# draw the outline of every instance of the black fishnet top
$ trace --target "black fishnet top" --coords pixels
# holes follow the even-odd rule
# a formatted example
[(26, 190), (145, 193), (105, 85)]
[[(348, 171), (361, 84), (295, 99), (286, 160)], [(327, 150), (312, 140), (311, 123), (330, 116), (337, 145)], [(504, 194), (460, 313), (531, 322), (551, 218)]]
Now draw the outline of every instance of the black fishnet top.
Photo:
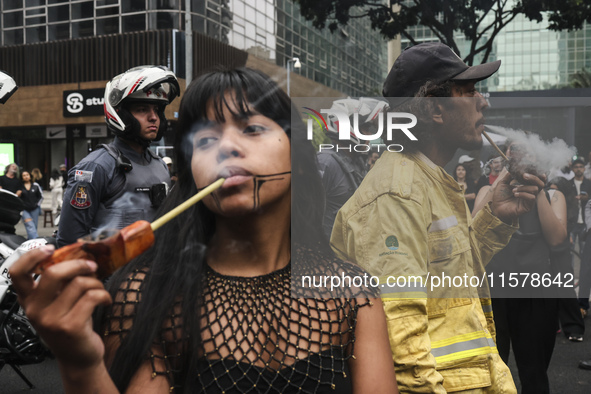
[[(352, 357), (358, 308), (370, 304), (369, 298), (377, 296), (373, 290), (365, 287), (344, 287), (331, 291), (325, 287), (318, 287), (321, 277), (334, 276), (363, 277), (365, 272), (358, 267), (304, 248), (296, 248), (292, 253), (292, 261), (284, 268), (266, 275), (254, 277), (234, 277), (222, 275), (207, 267), (200, 317), (201, 342), (195, 358), (189, 355), (188, 334), (183, 331), (179, 300), (171, 310), (147, 357), (152, 362), (153, 378), (163, 374), (168, 378), (171, 392), (181, 391), (187, 375), (193, 380), (187, 392), (220, 393), (348, 393), (352, 389), (346, 361)], [(107, 314), (108, 329), (104, 333), (106, 342), (118, 338), (118, 342), (124, 339), (132, 326), (145, 278), (150, 271), (146, 268), (135, 271), (120, 288), (111, 312)], [(316, 282), (307, 282), (302, 287), (302, 276), (315, 277)]]

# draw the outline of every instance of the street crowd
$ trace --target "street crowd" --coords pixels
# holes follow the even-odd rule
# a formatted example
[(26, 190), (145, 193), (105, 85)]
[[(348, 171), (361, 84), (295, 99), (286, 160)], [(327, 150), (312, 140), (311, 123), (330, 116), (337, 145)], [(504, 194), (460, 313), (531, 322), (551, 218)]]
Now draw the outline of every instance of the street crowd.
[[(162, 66), (138, 66), (114, 77), (105, 88), (105, 120), (116, 139), (99, 147), (66, 173), (56, 169), (51, 176), (53, 209), (61, 213), (56, 239), (58, 249), (105, 228), (124, 228), (140, 220), (153, 221), (221, 178), (223, 185), (157, 232), (151, 248), (106, 279), (97, 277), (98, 263), (81, 257), (48, 267), (37, 277), (37, 264), (57, 252), (51, 244), (25, 254), (9, 269), (13, 283), (28, 318), (56, 357), (66, 393), (170, 392), (237, 393), (447, 393), (517, 393), (507, 361), (513, 350), (523, 393), (549, 393), (548, 370), (558, 329), (572, 342), (582, 342), (591, 286), (591, 242), (584, 242), (591, 219), (591, 165), (580, 156), (545, 175), (530, 168), (518, 173), (508, 164), (527, 155), (527, 146), (508, 138), (486, 162), (466, 154), (453, 164), (458, 149), (471, 153), (482, 148), (487, 102), (475, 86), (498, 71), (501, 60), (469, 67), (447, 45), (426, 42), (403, 51), (384, 80), (383, 98), (335, 99), (332, 108), (357, 119), (359, 133), (373, 135), (388, 111), (416, 115), (415, 140), (405, 143), (403, 152), (380, 150), (371, 143), (364, 154), (347, 148), (362, 143), (356, 132), (343, 141), (337, 116), (328, 116), (324, 133), (337, 149), (317, 151), (306, 137), (305, 123), (292, 120), (299, 111), (274, 81), (259, 71), (243, 68), (206, 73), (190, 84), (182, 97), (174, 145), (176, 172), (148, 146), (161, 138), (166, 127), (165, 109), (181, 92), (174, 73)], [(35, 238), (41, 191), (35, 174), (10, 164), (0, 182), (25, 200), (23, 219), (29, 238)], [(582, 254), (577, 293), (567, 286), (522, 286), (514, 292), (494, 285), (491, 275), (573, 275), (572, 246)], [(298, 278), (369, 277), (377, 283), (370, 285), (298, 287)], [(478, 286), (426, 286), (420, 278), (483, 277)], [(404, 286), (385, 286), (391, 278), (404, 279)], [(591, 369), (591, 361), (581, 361), (580, 368)], [(451, 176), (443, 168), (455, 166)]]

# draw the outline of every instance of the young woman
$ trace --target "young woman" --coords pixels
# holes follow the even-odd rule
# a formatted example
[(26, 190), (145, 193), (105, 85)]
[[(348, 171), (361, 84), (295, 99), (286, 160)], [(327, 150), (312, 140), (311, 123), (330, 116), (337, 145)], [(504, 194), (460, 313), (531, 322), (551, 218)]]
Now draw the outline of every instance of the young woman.
[(475, 185), (473, 181), (467, 174), (467, 170), (463, 164), (458, 164), (454, 170), (453, 177), (459, 184), (463, 186), (465, 199), (466, 200), (471, 213), (474, 206), (474, 201), (476, 197), (476, 189)]
[[(556, 332), (558, 328), (558, 295), (564, 296), (564, 289), (551, 287), (557, 282), (548, 284), (547, 278), (564, 280), (564, 276), (557, 277), (551, 264), (552, 250), (568, 242), (566, 201), (563, 194), (557, 189), (551, 194), (542, 189), (537, 195), (535, 208), (519, 217), (519, 228), (513, 235), (507, 246), (492, 258), (486, 269), (488, 274), (498, 278), (502, 275), (508, 277), (530, 278), (534, 281), (524, 281), (517, 285), (513, 283), (507, 286), (491, 286), (492, 308), (496, 325), (496, 341), (499, 354), (505, 363), (508, 363), (510, 351), (513, 351), (522, 388), (522, 393), (550, 393), (550, 388), (547, 371), (550, 363), (556, 339)], [(485, 186), (479, 191), (475, 204), (474, 215), (490, 200), (491, 186)], [(528, 147), (508, 141), (506, 155), (511, 160), (524, 155)], [(535, 278), (546, 280), (546, 285), (536, 284)]]
[(61, 210), (63, 199), (63, 179), (61, 173), (57, 169), (53, 169), (50, 179), (49, 187), (50, 187), (52, 199), (52, 210), (53, 214), (57, 213), (58, 208)]
[[(217, 179), (226, 178), (222, 187), (156, 233), (155, 247), (117, 272), (109, 281), (110, 296), (99, 281), (88, 276), (97, 269), (93, 262), (69, 261), (49, 268), (36, 285), (29, 273), (39, 259), (52, 253), (51, 248), (32, 252), (17, 262), (11, 271), (14, 284), (30, 318), (59, 361), (66, 392), (217, 393), (270, 392), (293, 393), (397, 393), (383, 307), (370, 288), (342, 287), (331, 293), (330, 288), (300, 285), (303, 276), (363, 276), (363, 270), (334, 258), (323, 240), (322, 225), (323, 192), (315, 163), (315, 153), (305, 136), (302, 122), (292, 124), (290, 99), (267, 77), (251, 69), (209, 73), (191, 84), (181, 102), (176, 149), (180, 179), (161, 210), (166, 212)], [(93, 332), (91, 312), (98, 305), (106, 306), (98, 311)]]
[(23, 185), (22, 192), (20, 196), (24, 203), (24, 209), (22, 213), (22, 218), (27, 234), (27, 239), (33, 239), (38, 237), (37, 229), (38, 219), (42, 208), (40, 207), (43, 197), (41, 188), (38, 183), (34, 182), (29, 171), (23, 171), (21, 174), (21, 180)]

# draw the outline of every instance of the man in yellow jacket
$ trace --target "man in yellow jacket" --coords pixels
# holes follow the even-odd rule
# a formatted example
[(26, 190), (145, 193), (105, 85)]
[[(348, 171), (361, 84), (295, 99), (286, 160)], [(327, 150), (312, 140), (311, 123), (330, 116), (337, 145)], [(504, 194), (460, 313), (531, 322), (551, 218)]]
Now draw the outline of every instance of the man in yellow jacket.
[[(356, 262), (371, 274), (379, 277), (399, 389), (404, 393), (440, 393), (451, 392), (490, 393), (515, 393), (516, 389), (508, 368), (499, 357), (494, 340), (494, 326), (485, 266), (493, 255), (504, 247), (517, 227), (517, 216), (531, 209), (543, 182), (533, 175), (526, 175), (523, 186), (510, 186), (511, 176), (505, 169), (495, 184), (493, 201), (472, 220), (459, 184), (441, 168), (451, 160), (458, 148), (473, 150), (481, 147), (486, 101), (474, 88), (475, 83), (492, 75), (500, 66), (500, 61), (469, 67), (448, 47), (440, 43), (426, 43), (409, 48), (397, 59), (384, 84), (384, 96), (390, 98), (426, 97), (423, 99), (390, 99), (397, 112), (421, 109), (420, 120), (412, 131), (418, 140), (404, 146), (404, 153), (385, 152), (370, 171), (357, 191), (338, 213), (331, 237), (331, 245), (339, 257)], [(440, 281), (447, 277), (449, 281), (447, 287)]]

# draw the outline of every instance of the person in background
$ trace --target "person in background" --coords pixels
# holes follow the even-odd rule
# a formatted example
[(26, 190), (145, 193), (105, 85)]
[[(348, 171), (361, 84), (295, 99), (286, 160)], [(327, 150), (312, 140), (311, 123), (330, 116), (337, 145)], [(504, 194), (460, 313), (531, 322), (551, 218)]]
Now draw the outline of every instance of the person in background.
[[(579, 287), (578, 300), (582, 316), (586, 318), (590, 306), (589, 299), (591, 291), (591, 237), (585, 244), (581, 257), (579, 279)], [(591, 200), (589, 200), (585, 206), (585, 219), (587, 223), (591, 223)], [(587, 237), (591, 236), (591, 227), (587, 231)]]
[(38, 184), (42, 184), (39, 182), (42, 180), (43, 176), (43, 175), (40, 169), (38, 168), (33, 168), (31, 171), (31, 176), (34, 182), (37, 182)]
[[(547, 370), (550, 363), (555, 343), (558, 326), (558, 301), (552, 288), (523, 282), (520, 287), (504, 286), (491, 286), (493, 315), (495, 319), (497, 348), (502, 359), (508, 364), (510, 349), (514, 352), (523, 394), (546, 394), (550, 392)], [(543, 189), (537, 194), (533, 209), (519, 216), (519, 227), (505, 247), (493, 257), (485, 270), (497, 278), (504, 272), (507, 278), (511, 275), (552, 276), (551, 258), (551, 249), (562, 245), (567, 239), (567, 212), (565, 198), (559, 190), (552, 190), (552, 196)], [(487, 195), (492, 186), (485, 186), (479, 192), (475, 204), (474, 214), (484, 207)], [(516, 152), (522, 152), (527, 148), (509, 142), (506, 154), (508, 158), (515, 157)]]
[(38, 238), (37, 228), (38, 220), (41, 210), (41, 204), (43, 197), (42, 191), (40, 185), (33, 181), (31, 174), (27, 171), (23, 171), (21, 175), (22, 183), (23, 184), (20, 197), (22, 198), (24, 205), (24, 210), (22, 213), (22, 218), (27, 234), (27, 238), (30, 239)]
[(473, 180), (468, 176), (468, 172), (464, 164), (461, 163), (456, 165), (453, 176), (456, 181), (461, 185), (464, 191), (464, 196), (468, 205), (471, 213), (474, 206), (474, 201), (476, 197), (476, 188)]
[(556, 168), (550, 171), (549, 175), (547, 176), (551, 179), (559, 176), (564, 178), (568, 180), (572, 180), (575, 176), (574, 172), (573, 172), (571, 167), (572, 161), (569, 161), (569, 164), (561, 168)]
[(482, 187), (492, 185), (499, 175), (503, 169), (503, 158), (499, 156), (492, 156), (484, 166), (484, 174), (480, 176), (477, 182), (476, 188), (478, 193)]
[(19, 175), (19, 169), (16, 163), (12, 163), (6, 166), (3, 176), (0, 176), (0, 188), (5, 189), (20, 196), (22, 192), (22, 182)]
[(573, 245), (578, 242), (579, 250), (580, 254), (584, 249), (586, 229), (585, 213), (584, 211), (591, 192), (591, 181), (584, 177), (584, 163), (580, 158), (572, 162), (572, 169), (574, 176), (569, 182), (574, 193), (577, 203), (577, 216), (576, 221), (569, 223), (569, 228), (570, 240)]
[(465, 168), (467, 173), (466, 177), (472, 180), (473, 184), (473, 187), (476, 187), (479, 178), (481, 174), (481, 165), (480, 161), (476, 160), (472, 157), (468, 155), (461, 155), (458, 160), (458, 164), (463, 164)]
[(173, 162), (171, 158), (167, 156), (162, 159), (167, 166), (168, 170), (171, 180), (171, 185), (174, 185), (178, 179), (176, 171), (174, 171), (173, 166)]
[[(330, 150), (323, 150), (317, 153), (318, 165), (326, 195), (326, 205), (324, 215), (323, 226), (326, 236), (330, 238), (336, 214), (343, 204), (350, 198), (361, 183), (367, 172), (367, 156), (363, 153), (356, 152), (354, 148), (362, 142), (351, 130), (349, 140), (340, 140), (339, 135), (338, 117), (334, 114), (327, 117), (327, 134), (331, 139), (332, 144), (340, 149)], [(363, 134), (374, 134), (377, 120), (381, 112), (387, 110), (388, 105), (387, 101), (363, 97), (359, 99), (350, 98), (335, 100), (332, 105), (331, 110), (346, 113), (352, 126), (354, 116), (358, 116), (359, 131)]]
[(68, 175), (68, 173), (67, 168), (65, 164), (60, 164), (59, 169), (61, 175), (63, 180), (63, 184), (62, 187), (64, 191), (66, 190)]
[(61, 210), (62, 205), (63, 201), (63, 179), (61, 173), (57, 169), (53, 169), (50, 179), (49, 183), (50, 191), (51, 189), (52, 204), (51, 208), (54, 215), (57, 213), (58, 209)]
[(372, 169), (375, 163), (379, 158), (380, 157), (380, 153), (376, 151), (370, 151), (367, 161), (367, 169), (368, 171)]
[(584, 177), (587, 179), (591, 180), (591, 151), (589, 151), (587, 159), (587, 163), (585, 165)]
[[(558, 289), (559, 293), (558, 300), (558, 315), (562, 333), (572, 342), (582, 342), (585, 330), (585, 325), (578, 301), (577, 296), (573, 287), (563, 287)], [(570, 237), (567, 237), (563, 243), (559, 245), (550, 247), (550, 261), (553, 274), (566, 279), (569, 275), (574, 278), (574, 273), (571, 254), (571, 246)], [(555, 177), (547, 183), (549, 196), (552, 200), (554, 190), (560, 191), (564, 196), (566, 207), (567, 229), (569, 228), (569, 224), (575, 222), (578, 215), (578, 210), (579, 202), (575, 197), (576, 190), (572, 187), (571, 183), (564, 178), (560, 177)], [(583, 264), (582, 258), (580, 263)]]

